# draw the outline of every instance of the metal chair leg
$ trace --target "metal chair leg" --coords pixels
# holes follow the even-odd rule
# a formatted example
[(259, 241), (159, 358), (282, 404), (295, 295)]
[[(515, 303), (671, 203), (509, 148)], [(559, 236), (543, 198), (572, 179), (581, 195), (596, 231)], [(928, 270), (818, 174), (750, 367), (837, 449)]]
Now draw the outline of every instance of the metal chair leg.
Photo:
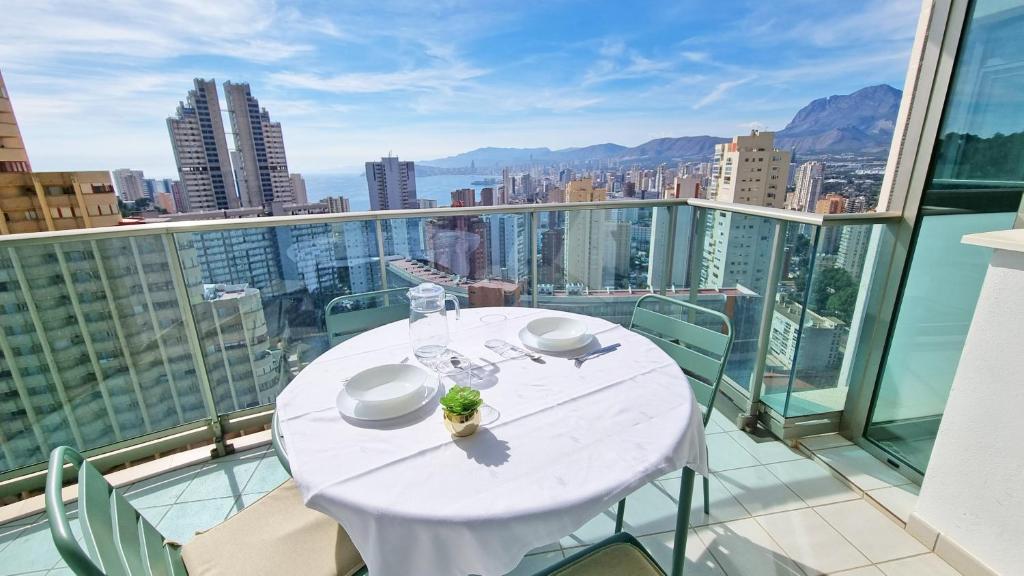
[(709, 482), (709, 480), (707, 476), (703, 476), (703, 489), (704, 511), (705, 516), (710, 514)]
[(689, 521), (694, 479), (694, 472), (688, 468), (684, 468), (681, 482), (676, 526), (673, 549), (671, 576), (682, 576), (686, 553), (686, 544), (689, 527)]
[(614, 533), (620, 533), (622, 530), (624, 520), (624, 516), (626, 500), (624, 497), (618, 504), (616, 516), (615, 526)]

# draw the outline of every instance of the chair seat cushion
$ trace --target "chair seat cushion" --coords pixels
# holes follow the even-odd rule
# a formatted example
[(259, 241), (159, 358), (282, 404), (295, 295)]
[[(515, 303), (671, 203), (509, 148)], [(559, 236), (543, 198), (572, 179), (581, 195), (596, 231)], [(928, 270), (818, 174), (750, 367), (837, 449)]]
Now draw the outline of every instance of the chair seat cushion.
[(628, 542), (615, 542), (580, 553), (576, 560), (553, 572), (549, 576), (664, 576), (664, 572), (652, 561), (650, 557), (635, 545)]
[(240, 512), (214, 528), (198, 534), (182, 547), (182, 557), (190, 576), (248, 575), (253, 576), (305, 575), (310, 576), (350, 576), (362, 568), (364, 563), (348, 536), (339, 524), (322, 513), (305, 507), (297, 487), (291, 479)]

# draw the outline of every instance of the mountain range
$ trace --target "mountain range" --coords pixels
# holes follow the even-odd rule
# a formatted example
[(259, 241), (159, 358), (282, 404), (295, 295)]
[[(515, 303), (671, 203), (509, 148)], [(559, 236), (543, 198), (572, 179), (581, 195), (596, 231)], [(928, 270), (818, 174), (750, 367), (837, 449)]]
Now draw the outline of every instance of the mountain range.
[[(902, 93), (891, 86), (884, 84), (866, 87), (847, 95), (836, 95), (817, 99), (800, 109), (786, 127), (776, 132), (775, 141), (777, 147), (794, 150), (799, 157), (820, 156), (853, 152), (867, 156), (885, 156), (890, 146)], [(554, 150), (547, 148), (508, 148), (486, 147), (444, 158), (418, 162), (424, 166), (448, 169), (469, 167), (472, 163), (479, 167), (511, 166), (538, 162), (551, 164), (606, 160), (644, 164), (685, 161), (711, 160), (715, 144), (731, 141), (731, 137), (703, 135), (655, 139), (633, 147), (610, 143)]]

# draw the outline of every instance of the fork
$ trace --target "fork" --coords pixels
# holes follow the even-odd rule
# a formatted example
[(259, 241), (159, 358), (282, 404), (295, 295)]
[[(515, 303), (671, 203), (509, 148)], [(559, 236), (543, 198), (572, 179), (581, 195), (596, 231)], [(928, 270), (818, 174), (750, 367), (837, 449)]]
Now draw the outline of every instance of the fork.
[(619, 348), (620, 344), (618, 343), (614, 343), (585, 354), (573, 358), (575, 367), (580, 368), (584, 362), (598, 356), (609, 353)]

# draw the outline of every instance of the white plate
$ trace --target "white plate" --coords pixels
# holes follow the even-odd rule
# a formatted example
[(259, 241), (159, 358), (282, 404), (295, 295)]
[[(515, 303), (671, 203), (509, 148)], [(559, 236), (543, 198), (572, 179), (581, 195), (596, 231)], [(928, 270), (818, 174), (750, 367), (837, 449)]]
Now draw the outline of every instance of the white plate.
[(395, 404), (387, 404), (382, 406), (361, 404), (353, 399), (342, 389), (336, 400), (336, 407), (342, 415), (348, 418), (364, 421), (373, 421), (393, 419), (414, 412), (436, 398), (439, 384), (437, 379), (432, 378), (419, 390), (417, 394), (406, 402)]
[(537, 318), (530, 321), (524, 329), (530, 337), (531, 342), (535, 343), (537, 348), (550, 351), (563, 351), (576, 349), (590, 340), (586, 323), (578, 319), (558, 316)]
[(519, 340), (528, 348), (545, 352), (564, 352), (581, 349), (589, 344), (593, 339), (593, 334), (587, 333), (578, 341), (567, 347), (557, 347), (553, 348), (547, 346), (541, 342), (524, 327), (519, 333)]
[(422, 386), (428, 374), (422, 369), (410, 364), (385, 364), (361, 371), (350, 378), (344, 387), (347, 395), (361, 404), (377, 406), (401, 403), (416, 394)]

